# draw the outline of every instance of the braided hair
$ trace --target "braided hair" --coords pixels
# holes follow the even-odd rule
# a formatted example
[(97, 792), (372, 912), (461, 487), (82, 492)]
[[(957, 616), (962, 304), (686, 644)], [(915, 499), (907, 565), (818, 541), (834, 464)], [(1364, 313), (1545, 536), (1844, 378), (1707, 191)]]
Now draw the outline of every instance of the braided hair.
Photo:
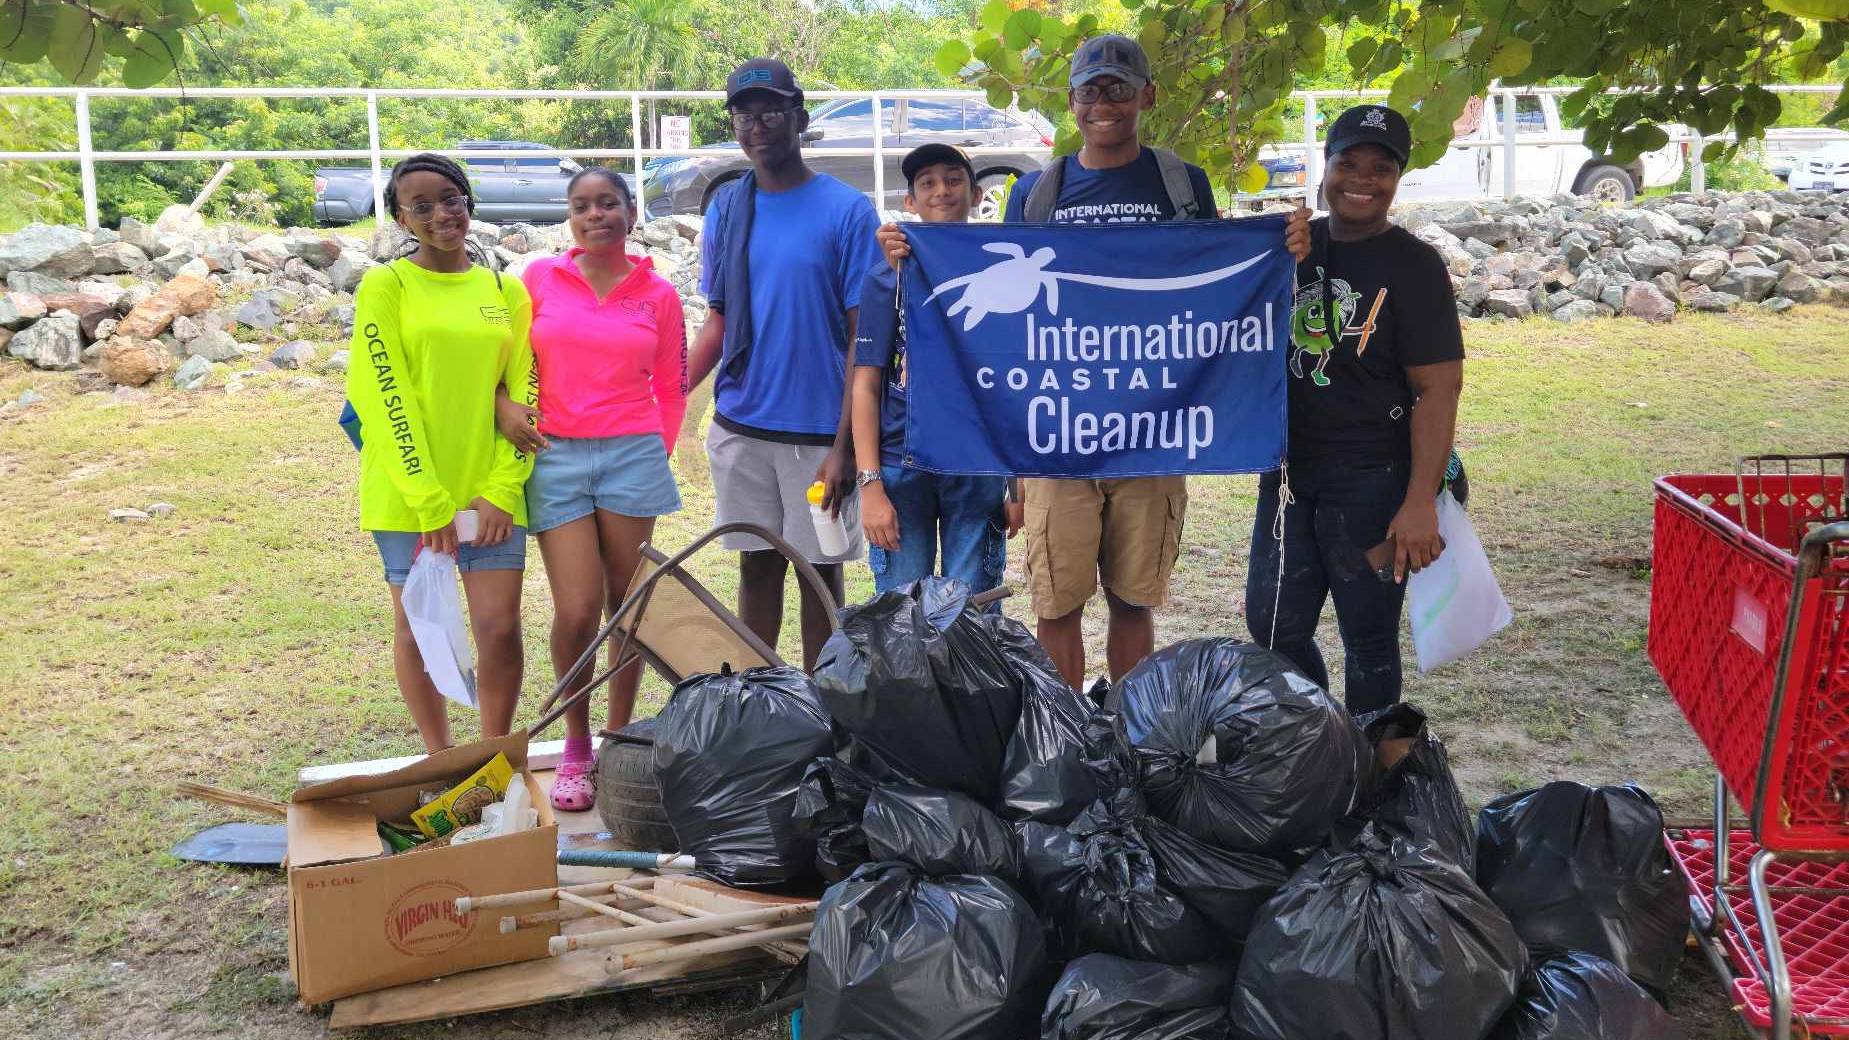
[(582, 168), (571, 177), (567, 185), (567, 194), (574, 190), (579, 182), (587, 177), (594, 176), (601, 177), (610, 183), (632, 208), (636, 202), (628, 184), (616, 170), (600, 165), (592, 165)]
[[(396, 188), (397, 181), (403, 176), (417, 172), (435, 173), (447, 180), (466, 198), (469, 215), (473, 216), (475, 205), (472, 189), (465, 171), (455, 160), (441, 154), (428, 152), (415, 155), (396, 164), (393, 168), (384, 191), (384, 201), (387, 211), (395, 218), (400, 216)], [(493, 270), (497, 268), (494, 258), (472, 236), (464, 235), (464, 248), (471, 261)], [(414, 235), (399, 252), (400, 257), (409, 256), (420, 247)]]

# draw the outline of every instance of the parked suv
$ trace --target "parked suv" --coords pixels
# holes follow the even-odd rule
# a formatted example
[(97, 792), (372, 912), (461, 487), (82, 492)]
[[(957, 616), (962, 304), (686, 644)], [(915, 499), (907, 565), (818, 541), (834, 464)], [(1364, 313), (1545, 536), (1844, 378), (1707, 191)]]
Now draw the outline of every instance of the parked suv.
[[(921, 144), (939, 142), (974, 148), (1003, 147), (1017, 152), (972, 155), (983, 196), (975, 218), (997, 220), (1008, 178), (1041, 169), (1053, 143), (1052, 128), (1031, 114), (998, 109), (975, 99), (882, 97), (879, 118), (883, 131), (885, 199), (874, 201), (884, 209), (899, 209), (907, 188), (899, 166), (905, 152)], [(749, 170), (749, 162), (733, 142), (703, 147), (712, 155), (652, 160), (645, 169), (648, 218), (677, 214), (703, 214), (716, 188)], [(873, 161), (869, 155), (830, 155), (830, 148), (873, 148), (874, 111), (871, 99), (834, 99), (813, 110), (805, 137), (804, 159), (813, 170), (831, 174), (871, 196), (874, 190)]]
[[(507, 157), (460, 159), (467, 171), (476, 200), (476, 219), (493, 222), (522, 221), (557, 224), (566, 218), (566, 184), (581, 165), (544, 144), (521, 141), (461, 141), (457, 150), (495, 150), (508, 152)], [(316, 171), (314, 217), (323, 224), (350, 223), (372, 214), (373, 202), (370, 166), (324, 168)], [(633, 175), (622, 173), (625, 182), (634, 187)]]

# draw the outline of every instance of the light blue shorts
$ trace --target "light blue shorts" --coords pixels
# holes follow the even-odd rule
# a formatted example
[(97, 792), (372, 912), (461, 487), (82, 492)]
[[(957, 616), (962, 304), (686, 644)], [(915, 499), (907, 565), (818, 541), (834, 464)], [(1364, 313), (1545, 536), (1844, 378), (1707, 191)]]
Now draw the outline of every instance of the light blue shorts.
[[(457, 568), (462, 573), (483, 570), (524, 570), (526, 550), (526, 528), (514, 524), (509, 536), (497, 545), (484, 547), (465, 543), (459, 546)], [(408, 576), (422, 535), (416, 532), (372, 531), (372, 535), (381, 555), (388, 584), (402, 587)]]
[(679, 511), (681, 501), (662, 438), (657, 434), (638, 434), (604, 438), (550, 438), (550, 446), (539, 452), (525, 490), (531, 529), (535, 535), (592, 514), (595, 509), (630, 517), (654, 517)]

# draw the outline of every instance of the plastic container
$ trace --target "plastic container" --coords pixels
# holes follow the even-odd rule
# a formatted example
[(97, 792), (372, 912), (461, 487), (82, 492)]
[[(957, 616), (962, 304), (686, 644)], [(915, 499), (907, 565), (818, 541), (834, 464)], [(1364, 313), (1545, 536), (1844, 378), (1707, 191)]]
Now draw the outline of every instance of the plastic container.
[(823, 556), (834, 557), (845, 555), (849, 548), (846, 527), (838, 515), (831, 516), (822, 504), (825, 494), (825, 485), (818, 480), (810, 486), (806, 495), (817, 534), (820, 550)]
[(484, 811), (483, 821), (491, 824), (496, 835), (511, 834), (537, 825), (537, 810), (532, 807), (530, 796), (524, 784), (516, 782), (510, 785), (503, 801), (487, 807)]

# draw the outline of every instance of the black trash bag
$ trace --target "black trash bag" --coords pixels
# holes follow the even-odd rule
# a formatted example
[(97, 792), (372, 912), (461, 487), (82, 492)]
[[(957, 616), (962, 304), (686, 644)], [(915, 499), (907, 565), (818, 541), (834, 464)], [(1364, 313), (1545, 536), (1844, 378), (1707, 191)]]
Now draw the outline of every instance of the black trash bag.
[(832, 884), (845, 878), (860, 865), (871, 860), (861, 820), (874, 782), (858, 770), (834, 757), (816, 758), (807, 768), (799, 785), (793, 812), (795, 822), (806, 838), (815, 843), (815, 863), (817, 871), (826, 882)]
[(1094, 774), (1085, 764), (1085, 726), (1094, 713), (1093, 705), (1067, 684), (1041, 646), (1021, 623), (996, 615), (984, 615), (984, 622), (1013, 669), (1022, 693), (1020, 718), (1006, 749), (1002, 768), (1000, 813), (1009, 820), (1035, 820), (1058, 824), (1067, 824), (1102, 794)]
[(1369, 828), (1349, 852), (1319, 854), (1271, 901), (1247, 937), (1231, 1007), (1234, 1034), (1247, 1040), (1482, 1040), (1513, 1003), (1528, 962), (1524, 948), (1504, 915), (1457, 866), (1438, 856), (1428, 847), (1378, 835)]
[(1287, 863), (1254, 853), (1233, 852), (1212, 846), (1153, 816), (1140, 821), (1139, 830), (1154, 856), (1159, 879), (1217, 930), (1232, 952), (1240, 948), (1263, 906), (1288, 882), (1299, 859)]
[(960, 791), (988, 805), (997, 802), (1005, 750), (1020, 715), (1020, 685), (977, 610), (968, 606), (969, 588), (953, 579), (928, 578), (841, 611), (841, 628), (824, 647), (814, 672), (821, 699), (836, 723), (864, 748), (853, 763), (867, 771), (870, 760), (909, 782), (936, 789)]
[(1041, 1018), (1041, 1040), (1225, 1040), (1230, 1036), (1227, 1005), (1235, 980), (1235, 968), (1228, 963), (1205, 963), (1183, 966), (1132, 960), (1094, 952), (1070, 963), (1054, 986)]
[(1013, 832), (993, 813), (965, 795), (905, 785), (883, 785), (874, 789), (865, 806), (863, 831), (873, 861), (902, 861), (933, 877), (954, 874), (993, 875), (1012, 882), (1021, 875), (1020, 850)]
[(1572, 953), (1542, 961), (1534, 966), (1522, 984), (1517, 1001), (1493, 1035), (1493, 1040), (1684, 1040), (1684, 1032), (1656, 1000), (1614, 964), (1592, 954)]
[(1368, 774), (1348, 823), (1354, 832), (1370, 821), (1379, 832), (1429, 844), (1438, 853), (1460, 866), (1468, 874), (1474, 874), (1475, 826), (1451, 770), (1445, 747), (1428, 728), (1426, 715), (1414, 705), (1401, 703), (1358, 720), (1373, 751)]
[(1029, 821), (1016, 826), (1021, 839), (1024, 886), (1059, 944), (1055, 954), (1068, 957), (1099, 951), (1138, 960), (1185, 964), (1225, 957), (1236, 951), (1235, 938), (1223, 934), (1161, 877), (1154, 854), (1132, 812), (1100, 800), (1065, 829)]
[(1659, 997), (1665, 994), (1682, 955), (1688, 928), (1689, 907), (1685, 880), (1673, 866), (1662, 841), (1664, 823), (1661, 811), (1648, 793), (1632, 784), (1593, 788), (1576, 782), (1562, 781), (1495, 800), (1478, 815), (1476, 880), (1506, 913), (1536, 956), (1585, 951), (1609, 960)]
[(826, 891), (812, 930), (804, 1003), (803, 1035), (825, 1038), (850, 1037), (860, 1040), (1020, 1040), (1033, 1035), (1050, 978), (1040, 925), (1026, 901), (999, 878), (962, 875), (931, 879), (904, 863), (872, 863)]
[(653, 769), (665, 813), (683, 853), (694, 856), (698, 871), (734, 887), (778, 886), (814, 876), (816, 847), (792, 817), (798, 789), (809, 763), (830, 751), (834, 740), (810, 679), (797, 669), (760, 667), (740, 673), (697, 675), (680, 682), (659, 714), (653, 753)]
[(1152, 654), (1128, 673), (1118, 687), (1125, 731), (1140, 764), (1143, 791), (1154, 813), (1202, 840), (1225, 848), (1276, 855), (1325, 842), (1337, 821), (1352, 809), (1367, 753), (1364, 738), (1342, 705), (1300, 673), (1282, 656), (1253, 644), (1219, 637), (1183, 641)]

